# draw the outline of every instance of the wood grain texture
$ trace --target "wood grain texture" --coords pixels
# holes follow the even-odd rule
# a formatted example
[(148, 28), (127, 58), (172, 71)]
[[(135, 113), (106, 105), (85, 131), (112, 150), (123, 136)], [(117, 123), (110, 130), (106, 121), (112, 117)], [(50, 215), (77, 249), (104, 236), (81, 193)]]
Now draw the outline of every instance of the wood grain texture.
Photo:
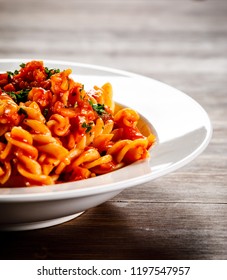
[(210, 1), (170, 0), (67, 0), (61, 1), (47, 0), (0, 0), (0, 58), (32, 58), (55, 59), (103, 65), (131, 71), (163, 81), (185, 92), (200, 103), (207, 111), (213, 125), (213, 136), (210, 144), (203, 154), (191, 163), (177, 171), (151, 182), (126, 190), (111, 200), (95, 208), (89, 210), (77, 219), (55, 227), (27, 232), (0, 233), (0, 259), (227, 259), (227, 147), (226, 143), (227, 131), (226, 113), (227, 101), (227, 0)]

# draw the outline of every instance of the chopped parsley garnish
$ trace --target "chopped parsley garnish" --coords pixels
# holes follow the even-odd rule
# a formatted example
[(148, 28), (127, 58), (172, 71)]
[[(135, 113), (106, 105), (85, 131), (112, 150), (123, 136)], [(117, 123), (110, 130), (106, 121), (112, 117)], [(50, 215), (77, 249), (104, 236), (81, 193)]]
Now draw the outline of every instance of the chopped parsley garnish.
[(45, 72), (47, 75), (49, 79), (52, 75), (53, 75), (60, 72), (60, 69), (50, 69), (47, 67), (45, 67)]
[(19, 108), (18, 113), (19, 115), (23, 115), (22, 114), (26, 117), (28, 117), (27, 111), (22, 108)]
[(9, 78), (13, 78), (13, 76), (19, 74), (19, 71), (17, 70), (13, 71), (15, 72), (7, 71), (7, 73)]
[(21, 102), (26, 102), (27, 100), (28, 94), (30, 90), (31, 89), (24, 89), (20, 91), (18, 92), (20, 93), (12, 92), (6, 92), (18, 105)]
[(100, 103), (96, 104), (91, 104), (92, 107), (94, 111), (96, 111), (98, 115), (103, 115), (101, 114), (106, 113), (104, 106), (104, 104), (98, 104)]
[(85, 122), (83, 122), (82, 125), (83, 128), (86, 128), (85, 133), (86, 133), (90, 132), (92, 128), (92, 124), (94, 124), (92, 122), (88, 124)]
[[(10, 78), (14, 78), (12, 77), (16, 75), (19, 74), (19, 71), (17, 70), (13, 71), (15, 72), (9, 71), (7, 71), (8, 77)], [(24, 63), (23, 63), (19, 65), (21, 66), (19, 67), (23, 68), (27, 65)]]
[(25, 63), (21, 63), (20, 66), (22, 68), (23, 68), (27, 65)]
[(79, 88), (80, 93), (83, 89), (84, 91), (84, 85), (82, 83), (80, 90)]
[(45, 108), (43, 111), (43, 116), (46, 118), (48, 114), (49, 111), (48, 108)]

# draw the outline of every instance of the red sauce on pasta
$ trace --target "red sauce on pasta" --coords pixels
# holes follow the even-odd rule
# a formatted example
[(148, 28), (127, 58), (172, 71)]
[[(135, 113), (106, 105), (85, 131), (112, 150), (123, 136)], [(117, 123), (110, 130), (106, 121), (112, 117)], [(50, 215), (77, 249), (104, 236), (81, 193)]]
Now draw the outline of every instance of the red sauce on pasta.
[(133, 109), (123, 108), (116, 112), (111, 83), (107, 83), (100, 87), (96, 85), (93, 89), (85, 90), (84, 85), (71, 79), (71, 69), (60, 70), (45, 67), (42, 61), (31, 61), (25, 64), (21, 64), (19, 69), (0, 74), (0, 187), (16, 187), (57, 184), (63, 182), (80, 180), (111, 172), (133, 162), (149, 156), (148, 150), (156, 140), (153, 134), (146, 136), (136, 127), (140, 116)]

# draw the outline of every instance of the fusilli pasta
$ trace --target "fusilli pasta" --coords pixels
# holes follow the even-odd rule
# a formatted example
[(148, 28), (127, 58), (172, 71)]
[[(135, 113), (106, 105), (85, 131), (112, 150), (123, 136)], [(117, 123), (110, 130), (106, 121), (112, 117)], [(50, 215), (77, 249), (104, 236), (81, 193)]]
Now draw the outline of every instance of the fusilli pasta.
[(113, 100), (113, 92), (111, 84), (107, 83), (100, 87), (96, 86), (89, 90), (84, 90), (84, 85), (70, 78), (71, 70), (48, 69), (41, 61), (31, 61), (25, 64), (21, 64), (19, 70), (0, 74), (0, 187), (17, 187), (58, 184), (58, 183), (85, 179), (110, 172), (149, 156), (148, 149), (155, 143), (155, 136), (151, 133), (143, 135), (137, 126), (139, 119), (138, 113), (130, 108), (117, 108)]

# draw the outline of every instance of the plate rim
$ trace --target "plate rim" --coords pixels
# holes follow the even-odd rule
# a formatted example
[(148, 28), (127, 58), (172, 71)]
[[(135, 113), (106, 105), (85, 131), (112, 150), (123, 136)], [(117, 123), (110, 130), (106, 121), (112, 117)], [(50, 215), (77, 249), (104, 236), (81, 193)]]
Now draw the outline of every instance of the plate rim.
[[(84, 188), (72, 186), (72, 189), (53, 191), (56, 188), (58, 188), (58, 184), (49, 186), (39, 186), (16, 188), (15, 189), (9, 188), (0, 188), (0, 202), (16, 202), (53, 200), (57, 200), (71, 198), (82, 197), (99, 194), (107, 192), (111, 192), (127, 188), (150, 181), (174, 171), (186, 165), (194, 159), (206, 149), (212, 137), (213, 131), (212, 125), (209, 116), (203, 107), (194, 99), (187, 94), (163, 82), (143, 75), (134, 73), (132, 72), (104, 66), (78, 62), (73, 62), (62, 60), (57, 60), (37, 58), (30, 59), (28, 58), (0, 58), (0, 63), (17, 63), (24, 61), (39, 60), (45, 63), (63, 65), (83, 67), (117, 74), (132, 78), (140, 78), (152, 81), (160, 85), (171, 89), (187, 98), (197, 106), (207, 119), (208, 123), (207, 131), (205, 139), (200, 144), (197, 149), (196, 149), (186, 157), (164, 169), (162, 172), (151, 172), (142, 176), (125, 180), (123, 182), (115, 182), (111, 184), (103, 184), (96, 186), (88, 186)], [(41, 187), (49, 190), (45, 192), (16, 193), (19, 190), (26, 190), (31, 189), (35, 191), (40, 189)], [(134, 163), (129, 166), (123, 167), (128, 169), (138, 164), (146, 164), (151, 159), (146, 159)], [(12, 191), (15, 190), (15, 193), (6, 194), (1, 194), (1, 190), (8, 190)], [(67, 186), (72, 185), (76, 182), (67, 182), (60, 185)], [(99, 175), (98, 177), (81, 180), (80, 182), (85, 180), (89, 182), (100, 177)], [(115, 174), (124, 168), (114, 171)], [(151, 149), (155, 149), (155, 145), (154, 147)], [(100, 176), (106, 176), (106, 174)], [(144, 115), (139, 112), (139, 114)]]

